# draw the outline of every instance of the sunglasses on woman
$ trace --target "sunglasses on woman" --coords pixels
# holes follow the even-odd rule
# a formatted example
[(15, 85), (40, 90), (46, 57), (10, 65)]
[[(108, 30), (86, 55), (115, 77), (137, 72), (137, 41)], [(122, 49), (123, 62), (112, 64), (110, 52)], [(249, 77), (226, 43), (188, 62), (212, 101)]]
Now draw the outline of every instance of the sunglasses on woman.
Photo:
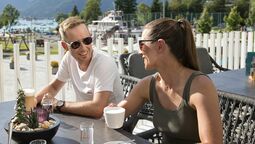
[(141, 49), (144, 44), (144, 42), (153, 42), (158, 40), (152, 39), (154, 40), (150, 39), (152, 40), (139, 40), (139, 48)]
[(81, 42), (86, 45), (90, 45), (92, 42), (92, 37), (85, 37), (87, 38), (83, 38), (81, 41), (79, 40), (72, 42), (68, 43), (72, 49), (76, 49), (80, 47), (81, 46)]

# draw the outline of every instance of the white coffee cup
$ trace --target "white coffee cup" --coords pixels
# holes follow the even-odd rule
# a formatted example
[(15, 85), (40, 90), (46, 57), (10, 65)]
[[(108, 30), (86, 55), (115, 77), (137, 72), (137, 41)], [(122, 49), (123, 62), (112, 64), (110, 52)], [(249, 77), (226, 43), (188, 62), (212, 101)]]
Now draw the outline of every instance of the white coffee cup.
[(125, 109), (121, 107), (105, 107), (104, 110), (104, 116), (106, 124), (109, 128), (117, 129), (122, 127), (123, 125), (124, 120), (125, 116)]

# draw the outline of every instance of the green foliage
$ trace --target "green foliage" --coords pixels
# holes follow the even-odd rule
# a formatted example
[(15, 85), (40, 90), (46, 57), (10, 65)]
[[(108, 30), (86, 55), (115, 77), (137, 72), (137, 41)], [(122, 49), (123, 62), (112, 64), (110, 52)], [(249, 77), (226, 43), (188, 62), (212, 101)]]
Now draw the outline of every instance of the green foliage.
[(16, 115), (15, 115), (17, 118), (16, 122), (17, 121), (19, 123), (26, 123), (26, 119), (25, 110), (26, 112), (25, 107), (25, 96), (24, 91), (20, 89), (19, 91), (18, 89), (18, 94), (16, 106)]
[(138, 6), (137, 12), (136, 12), (138, 20), (138, 24), (143, 25), (144, 25), (150, 20), (151, 16), (150, 10), (151, 11), (149, 6), (143, 3), (140, 3)]
[(226, 5), (225, 7), (226, 1), (227, 0), (211, 0), (213, 1), (209, 1), (205, 3), (204, 7), (205, 7), (207, 8), (209, 12), (226, 12), (227, 10)]
[(191, 12), (202, 12), (203, 4), (202, 0), (182, 0), (182, 2), (186, 10), (186, 11)]
[(239, 12), (241, 17), (244, 18), (248, 18), (249, 13), (248, 8), (249, 10), (249, 6), (250, 0), (234, 0), (234, 6), (238, 7), (237, 8), (238, 13)]
[(226, 30), (229, 31), (239, 30), (240, 26), (240, 23), (243, 21), (240, 15), (237, 10), (237, 9), (236, 5), (235, 7), (233, 7), (227, 17), (226, 15), (224, 18), (224, 20), (226, 24)]
[(183, 12), (185, 8), (184, 4), (181, 2), (179, 1), (181, 0), (171, 0), (169, 4), (169, 8), (174, 12)]
[(16, 20), (19, 18), (20, 14), (18, 10), (10, 4), (8, 4), (4, 9), (0, 18), (1, 23), (3, 26), (7, 26), (7, 28), (9, 28), (13, 25), (16, 24)]
[(58, 61), (51, 61), (50, 66), (51, 64), (51, 67), (55, 68), (59, 66)]
[(250, 7), (249, 16), (246, 22), (248, 24), (246, 25), (253, 26), (255, 23), (255, 1), (251, 1)]
[(210, 33), (213, 23), (213, 18), (210, 16), (208, 11), (207, 8), (205, 8), (202, 13), (199, 19), (197, 20), (196, 25), (197, 31), (201, 33)]
[(97, 20), (99, 18), (97, 17), (101, 15), (100, 5), (101, 1), (102, 0), (88, 0), (86, 6), (83, 10), (80, 15), (81, 15), (81, 17), (85, 20), (86, 24), (88, 24), (92, 22), (93, 20)]
[(33, 128), (34, 129), (39, 127), (39, 123), (37, 117), (37, 112), (32, 110), (31, 111), (31, 112), (28, 116), (27, 114), (26, 120), (27, 118), (27, 123), (29, 128)]
[(115, 0), (115, 8), (116, 10), (120, 10), (123, 11), (124, 14), (131, 14), (136, 12), (136, 4), (137, 6), (136, 0)]
[(153, 0), (153, 2), (151, 6), (151, 13), (158, 12), (160, 12), (162, 8), (160, 7), (162, 7), (162, 3), (158, 0)]
[(79, 16), (79, 12), (76, 5), (75, 4), (70, 14), (70, 16)]
[(55, 19), (57, 20), (55, 21), (59, 23), (57, 24), (59, 24), (67, 18), (68, 18), (68, 15), (63, 13), (58, 13)]

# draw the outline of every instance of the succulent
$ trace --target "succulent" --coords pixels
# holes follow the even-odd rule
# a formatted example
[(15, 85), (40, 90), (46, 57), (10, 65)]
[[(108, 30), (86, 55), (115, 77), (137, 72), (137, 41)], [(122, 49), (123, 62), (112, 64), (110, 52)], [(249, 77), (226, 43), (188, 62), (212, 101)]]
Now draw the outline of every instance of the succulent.
[(16, 121), (19, 123), (25, 123), (26, 121), (26, 116), (25, 111), (26, 113), (25, 106), (25, 95), (23, 90), (19, 89), (18, 92), (18, 94), (16, 106), (15, 110), (16, 108), (16, 113), (15, 117), (17, 117)]
[(38, 128), (39, 125), (37, 117), (37, 112), (35, 109), (33, 112), (32, 108), (30, 114), (26, 114), (25, 103), (25, 95), (23, 90), (21, 89), (19, 89), (18, 92), (18, 94), (16, 106), (16, 114), (15, 116), (16, 118), (15, 122), (20, 123), (26, 123), (29, 127), (35, 129), (33, 128)]
[(39, 123), (37, 117), (37, 112), (35, 109), (34, 112), (31, 108), (31, 112), (28, 116), (27, 114), (27, 123), (29, 128), (33, 128), (34, 129), (39, 127)]

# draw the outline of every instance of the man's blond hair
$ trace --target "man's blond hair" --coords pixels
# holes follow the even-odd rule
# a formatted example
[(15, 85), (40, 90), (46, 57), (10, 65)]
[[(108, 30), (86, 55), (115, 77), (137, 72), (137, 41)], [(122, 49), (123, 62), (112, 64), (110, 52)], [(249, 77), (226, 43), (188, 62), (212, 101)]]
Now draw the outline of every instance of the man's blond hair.
[(61, 40), (65, 41), (69, 41), (67, 40), (66, 31), (69, 29), (71, 29), (81, 24), (85, 24), (85, 22), (81, 19), (79, 17), (75, 16), (76, 17), (70, 17), (66, 19), (62, 22), (60, 23), (59, 27), (59, 31), (61, 38)]

